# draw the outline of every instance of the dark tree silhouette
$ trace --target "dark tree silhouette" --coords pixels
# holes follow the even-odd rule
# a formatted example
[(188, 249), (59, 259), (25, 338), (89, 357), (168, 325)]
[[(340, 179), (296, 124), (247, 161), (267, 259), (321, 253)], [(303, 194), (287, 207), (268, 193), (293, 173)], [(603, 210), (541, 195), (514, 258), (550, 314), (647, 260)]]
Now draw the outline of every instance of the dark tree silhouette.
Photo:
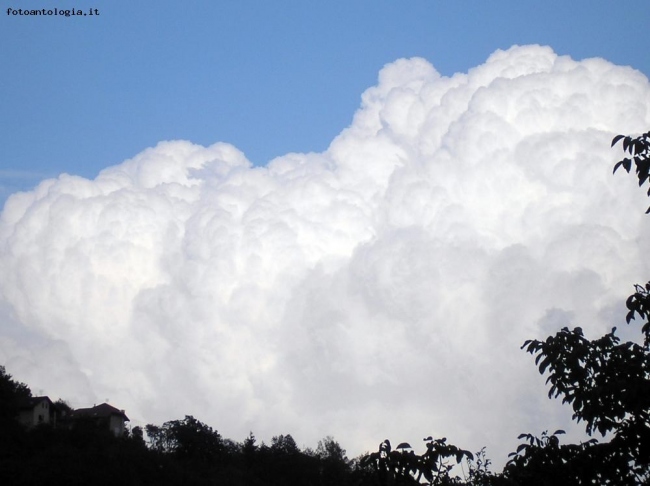
[(429, 437), (423, 439), (426, 443), (426, 451), (420, 455), (416, 455), (409, 443), (402, 442), (393, 450), (389, 439), (384, 440), (380, 445), (378, 451), (368, 455), (362, 459), (360, 464), (363, 468), (370, 466), (377, 478), (377, 484), (382, 486), (419, 485), (423, 479), (430, 485), (463, 484), (460, 477), (452, 475), (453, 464), (459, 464), (463, 459), (474, 460), (473, 454), (448, 443), (446, 438), (436, 439)]
[(191, 416), (185, 416), (184, 420), (175, 420), (166, 422), (160, 427), (149, 424), (145, 428), (153, 449), (160, 452), (170, 453), (182, 460), (194, 460), (202, 462), (214, 462), (219, 460), (223, 455), (225, 449), (224, 442), (220, 434), (209, 426)]
[(350, 462), (346, 455), (346, 451), (332, 437), (328, 436), (319, 442), (315, 453), (320, 462), (320, 483), (324, 486), (338, 486), (346, 484), (351, 471)]
[[(612, 147), (622, 140), (622, 146), (625, 153), (630, 155), (633, 158), (626, 157), (615, 164), (613, 171), (615, 173), (621, 165), (629, 174), (633, 162), (635, 166), (635, 170), (640, 188), (646, 182), (650, 183), (650, 132), (647, 132), (635, 138), (623, 135), (617, 135), (612, 141)], [(650, 197), (650, 187), (647, 192)], [(650, 206), (646, 212), (650, 213)]]
[(30, 388), (26, 384), (13, 380), (12, 376), (8, 374), (4, 366), (0, 365), (0, 419), (8, 419), (13, 420), (18, 413), (21, 401), (32, 396)]
[(273, 436), (272, 441), (270, 448), (273, 453), (280, 455), (291, 455), (298, 454), (300, 451), (293, 437), (289, 434), (285, 435)]

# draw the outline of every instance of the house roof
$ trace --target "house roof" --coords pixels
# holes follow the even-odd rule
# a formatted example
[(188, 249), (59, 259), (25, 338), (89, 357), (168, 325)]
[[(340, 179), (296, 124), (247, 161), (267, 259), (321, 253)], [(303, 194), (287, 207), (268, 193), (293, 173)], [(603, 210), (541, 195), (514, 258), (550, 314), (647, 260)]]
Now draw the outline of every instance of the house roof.
[(81, 417), (102, 418), (109, 417), (115, 415), (122, 417), (126, 421), (130, 421), (123, 410), (118, 409), (112, 406), (107, 403), (105, 403), (89, 408), (76, 409), (71, 413), (72, 417)]
[(39, 396), (35, 397), (29, 397), (22, 399), (19, 403), (19, 408), (22, 410), (32, 409), (44, 401), (47, 401), (51, 407), (56, 408), (56, 406), (51, 400), (48, 396)]

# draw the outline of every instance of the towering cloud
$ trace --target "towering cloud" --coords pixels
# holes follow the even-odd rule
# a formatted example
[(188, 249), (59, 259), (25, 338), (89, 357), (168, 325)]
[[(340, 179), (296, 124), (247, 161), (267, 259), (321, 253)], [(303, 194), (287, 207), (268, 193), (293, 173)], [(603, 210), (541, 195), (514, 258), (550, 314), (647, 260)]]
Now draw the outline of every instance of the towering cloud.
[(649, 279), (650, 221), (642, 214), (648, 203), (632, 178), (610, 172), (618, 154), (608, 147), (613, 134), (645, 131), (650, 125), (650, 83), (641, 73), (597, 58), (578, 62), (536, 45), (499, 51), (469, 73), (443, 77), (424, 59), (397, 60), (380, 71), (378, 84), (365, 92), (352, 122), (323, 153), (289, 154), (254, 168), (238, 149), (222, 142), (205, 148), (185, 141), (163, 142), (89, 180), (64, 174), (8, 199), (0, 220), (0, 364), (34, 388), (82, 407), (108, 398), (140, 423), (163, 421), (192, 414), (234, 440), (242, 440), (251, 430), (268, 441), (272, 435), (291, 433), (301, 445), (314, 446), (324, 435), (334, 435), (353, 455), (374, 447), (385, 438), (415, 442), (428, 435), (444, 435), (467, 449), (487, 445), (489, 455), (498, 459), (514, 447), (518, 433), (569, 426), (570, 412), (549, 399), (531, 358), (518, 348), (526, 338), (542, 338), (565, 325), (580, 325), (593, 337), (624, 321), (623, 303), (633, 284)]

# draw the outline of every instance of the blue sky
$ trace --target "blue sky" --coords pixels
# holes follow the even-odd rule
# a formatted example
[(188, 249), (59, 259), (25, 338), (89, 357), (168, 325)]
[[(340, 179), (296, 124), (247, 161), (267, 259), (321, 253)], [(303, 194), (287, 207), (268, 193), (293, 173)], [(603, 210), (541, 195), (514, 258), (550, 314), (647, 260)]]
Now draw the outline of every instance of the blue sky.
[(34, 8), (62, 6), (50, 0), (5, 0), (0, 18), (0, 184), (2, 201), (14, 190), (31, 188), (38, 180), (65, 172), (93, 179), (102, 168), (119, 163), (161, 140), (186, 139), (206, 146), (220, 140), (235, 144), (255, 165), (263, 165), (273, 158), (291, 152), (323, 151), (337, 134), (350, 123), (364, 90), (375, 83), (380, 67), (401, 57), (424, 56), (443, 76), (465, 71), (483, 62), (495, 50), (517, 44), (542, 44), (575, 58), (600, 57), (650, 73), (650, 39), (645, 35), (650, 9), (648, 1), (468, 1), (464, 0), (356, 1), (159, 1), (83, 0), (78, 7), (99, 9), (100, 17), (8, 17), (4, 8)]

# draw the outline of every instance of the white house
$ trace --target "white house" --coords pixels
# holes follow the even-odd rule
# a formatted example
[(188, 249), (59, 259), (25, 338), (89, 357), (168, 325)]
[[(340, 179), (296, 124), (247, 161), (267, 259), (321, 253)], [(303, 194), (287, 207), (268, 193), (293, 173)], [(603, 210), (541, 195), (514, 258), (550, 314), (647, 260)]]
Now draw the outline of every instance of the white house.
[(40, 396), (38, 397), (31, 397), (24, 399), (19, 408), (19, 422), (29, 428), (43, 424), (49, 424), (55, 427), (57, 416), (57, 409), (54, 403), (46, 396)]

